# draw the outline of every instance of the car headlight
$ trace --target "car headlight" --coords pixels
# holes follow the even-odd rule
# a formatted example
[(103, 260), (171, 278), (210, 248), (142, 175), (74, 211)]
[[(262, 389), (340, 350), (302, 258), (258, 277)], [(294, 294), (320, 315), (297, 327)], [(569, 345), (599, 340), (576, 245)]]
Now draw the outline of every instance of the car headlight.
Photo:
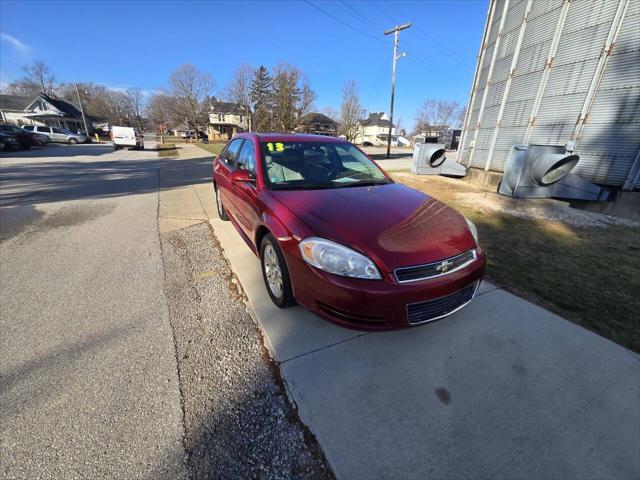
[(466, 217), (465, 219), (467, 224), (471, 232), (476, 243), (476, 245), (479, 245), (478, 234), (477, 229), (474, 223), (468, 219)]
[(381, 275), (373, 262), (365, 256), (349, 248), (337, 243), (324, 239), (316, 237), (311, 237), (303, 240), (298, 244), (303, 258), (308, 264), (331, 273), (343, 276), (366, 279), (381, 279)]

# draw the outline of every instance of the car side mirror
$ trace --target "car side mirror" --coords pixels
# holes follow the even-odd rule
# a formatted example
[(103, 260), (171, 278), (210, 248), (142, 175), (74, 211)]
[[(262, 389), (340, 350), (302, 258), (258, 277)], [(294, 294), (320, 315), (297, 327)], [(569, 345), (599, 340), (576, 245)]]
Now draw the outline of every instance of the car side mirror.
[(231, 172), (230, 176), (230, 180), (235, 183), (242, 183), (247, 182), (254, 183), (255, 181), (247, 170), (239, 169), (240, 170), (235, 170)]

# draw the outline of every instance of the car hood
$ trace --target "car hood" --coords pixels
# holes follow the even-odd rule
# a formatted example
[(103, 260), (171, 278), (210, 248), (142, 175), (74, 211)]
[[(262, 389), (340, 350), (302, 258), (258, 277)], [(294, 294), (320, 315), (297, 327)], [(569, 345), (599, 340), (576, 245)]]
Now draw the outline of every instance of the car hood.
[(396, 268), (433, 262), (456, 255), (475, 247), (475, 242), (463, 216), (438, 200), (401, 184), (393, 183), (387, 185), (314, 190), (280, 191), (270, 191), (273, 195), (312, 230), (314, 235), (335, 241), (360, 251), (390, 271)]

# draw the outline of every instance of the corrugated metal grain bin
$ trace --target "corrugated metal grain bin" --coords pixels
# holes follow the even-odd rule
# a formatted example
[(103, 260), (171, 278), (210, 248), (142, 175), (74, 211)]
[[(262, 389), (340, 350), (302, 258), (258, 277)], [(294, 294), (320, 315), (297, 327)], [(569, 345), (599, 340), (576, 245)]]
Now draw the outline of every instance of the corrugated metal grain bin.
[(483, 170), (502, 172), (512, 144), (573, 145), (581, 158), (574, 172), (586, 179), (599, 184), (631, 190), (640, 188), (640, 0), (491, 0), (461, 141), (460, 163)]

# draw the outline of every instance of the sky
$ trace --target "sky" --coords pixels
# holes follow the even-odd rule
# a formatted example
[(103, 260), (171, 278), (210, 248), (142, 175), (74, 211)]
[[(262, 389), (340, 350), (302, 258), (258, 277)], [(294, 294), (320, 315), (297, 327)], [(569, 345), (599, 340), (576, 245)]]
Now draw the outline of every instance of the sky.
[(397, 62), (395, 116), (407, 130), (412, 128), (417, 110), (424, 100), (432, 98), (454, 100), (467, 104), (489, 0), (409, 1), (292, 0), (288, 1), (99, 1), (49, 2), (0, 0), (0, 83), (5, 84), (22, 76), (22, 67), (40, 59), (50, 67), (60, 82), (91, 81), (116, 89), (135, 87), (151, 92), (166, 87), (171, 72), (181, 65), (190, 63), (213, 76), (216, 86), (213, 93), (219, 95), (236, 67), (243, 64), (272, 66), (283, 60), (307, 74), (317, 95), (317, 111), (329, 106), (339, 110), (342, 85), (349, 80), (357, 80), (363, 108), (369, 111), (389, 111), (393, 49), (392, 35), (384, 37), (383, 30), (411, 21), (412, 28), (400, 32), (399, 52), (406, 51), (408, 55)]

